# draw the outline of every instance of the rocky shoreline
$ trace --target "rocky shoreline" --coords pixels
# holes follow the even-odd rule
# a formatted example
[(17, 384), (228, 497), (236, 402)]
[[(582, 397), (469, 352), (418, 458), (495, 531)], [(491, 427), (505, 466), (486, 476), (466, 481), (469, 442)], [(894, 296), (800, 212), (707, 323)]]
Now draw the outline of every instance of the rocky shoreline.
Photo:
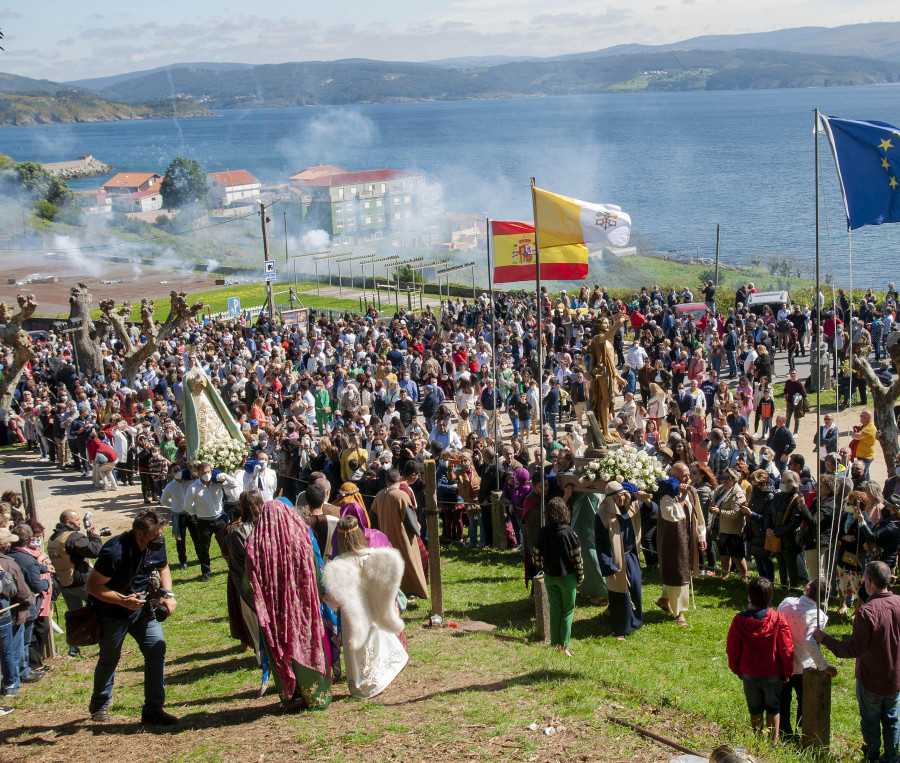
[(56, 177), (65, 180), (106, 175), (113, 170), (112, 166), (97, 159), (90, 155), (85, 155), (73, 161), (66, 162), (46, 163), (41, 165)]

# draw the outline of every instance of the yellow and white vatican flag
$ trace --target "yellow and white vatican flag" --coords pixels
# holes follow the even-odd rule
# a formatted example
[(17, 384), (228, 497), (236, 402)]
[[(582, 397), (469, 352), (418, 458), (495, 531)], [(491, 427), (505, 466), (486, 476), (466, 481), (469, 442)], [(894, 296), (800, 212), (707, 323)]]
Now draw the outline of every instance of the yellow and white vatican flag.
[(617, 205), (587, 202), (553, 193), (534, 187), (535, 219), (542, 253), (547, 248), (592, 243), (625, 246), (630, 242), (631, 218)]

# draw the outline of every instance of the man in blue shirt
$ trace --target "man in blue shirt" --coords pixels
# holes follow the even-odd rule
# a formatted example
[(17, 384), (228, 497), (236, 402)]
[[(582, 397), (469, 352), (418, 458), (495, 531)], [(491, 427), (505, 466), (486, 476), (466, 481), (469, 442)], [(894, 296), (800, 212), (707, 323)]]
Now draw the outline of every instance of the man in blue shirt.
[[(108, 707), (111, 700), (115, 673), (125, 636), (129, 633), (138, 644), (145, 660), (144, 679), (144, 703), (141, 719), (146, 724), (173, 725), (178, 719), (162, 709), (165, 701), (164, 672), (166, 644), (156, 612), (148, 611), (143, 598), (151, 587), (151, 579), (158, 577), (159, 587), (172, 591), (172, 581), (162, 532), (165, 522), (153, 509), (145, 509), (134, 519), (131, 530), (109, 540), (102, 549), (84, 588), (90, 597), (90, 605), (96, 609), (101, 621), (101, 636), (98, 661), (94, 674), (94, 688), (89, 707), (92, 721), (101, 723), (109, 721)], [(162, 598), (161, 603), (169, 615), (175, 611), (175, 598)]]

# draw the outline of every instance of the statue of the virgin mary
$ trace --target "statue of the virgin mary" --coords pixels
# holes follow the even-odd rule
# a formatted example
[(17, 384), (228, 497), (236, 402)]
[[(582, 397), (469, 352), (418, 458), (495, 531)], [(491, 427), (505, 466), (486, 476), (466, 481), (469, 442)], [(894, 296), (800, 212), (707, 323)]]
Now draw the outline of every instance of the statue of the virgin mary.
[[(184, 396), (183, 411), (188, 457), (192, 462), (198, 459), (198, 452), (207, 456), (218, 450), (223, 455), (246, 449), (246, 441), (232, 415), (209, 378), (198, 364), (195, 358), (191, 358), (192, 366), (184, 376)], [(223, 457), (220, 462), (212, 465), (219, 467), (229, 467), (233, 458)]]

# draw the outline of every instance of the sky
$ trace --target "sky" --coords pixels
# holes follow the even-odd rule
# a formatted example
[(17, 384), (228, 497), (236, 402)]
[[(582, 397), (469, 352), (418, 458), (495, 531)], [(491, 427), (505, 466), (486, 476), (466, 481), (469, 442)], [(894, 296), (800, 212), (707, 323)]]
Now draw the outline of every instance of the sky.
[(228, 0), (156, 0), (151, 3), (111, 3), (107, 0), (52, 0), (4, 5), (0, 0), (0, 29), (5, 34), (0, 55), (0, 71), (58, 81), (112, 75), (175, 63), (204, 62), (274, 63), (349, 58), (414, 61), (484, 55), (549, 56), (593, 50), (624, 43), (663, 44), (699, 35), (757, 32), (808, 25), (836, 26), (857, 23), (900, 20), (895, 0), (637, 0), (605, 2), (570, 0), (411, 0), (322, 2), (305, 0), (272, 0), (255, 4), (229, 4)]

